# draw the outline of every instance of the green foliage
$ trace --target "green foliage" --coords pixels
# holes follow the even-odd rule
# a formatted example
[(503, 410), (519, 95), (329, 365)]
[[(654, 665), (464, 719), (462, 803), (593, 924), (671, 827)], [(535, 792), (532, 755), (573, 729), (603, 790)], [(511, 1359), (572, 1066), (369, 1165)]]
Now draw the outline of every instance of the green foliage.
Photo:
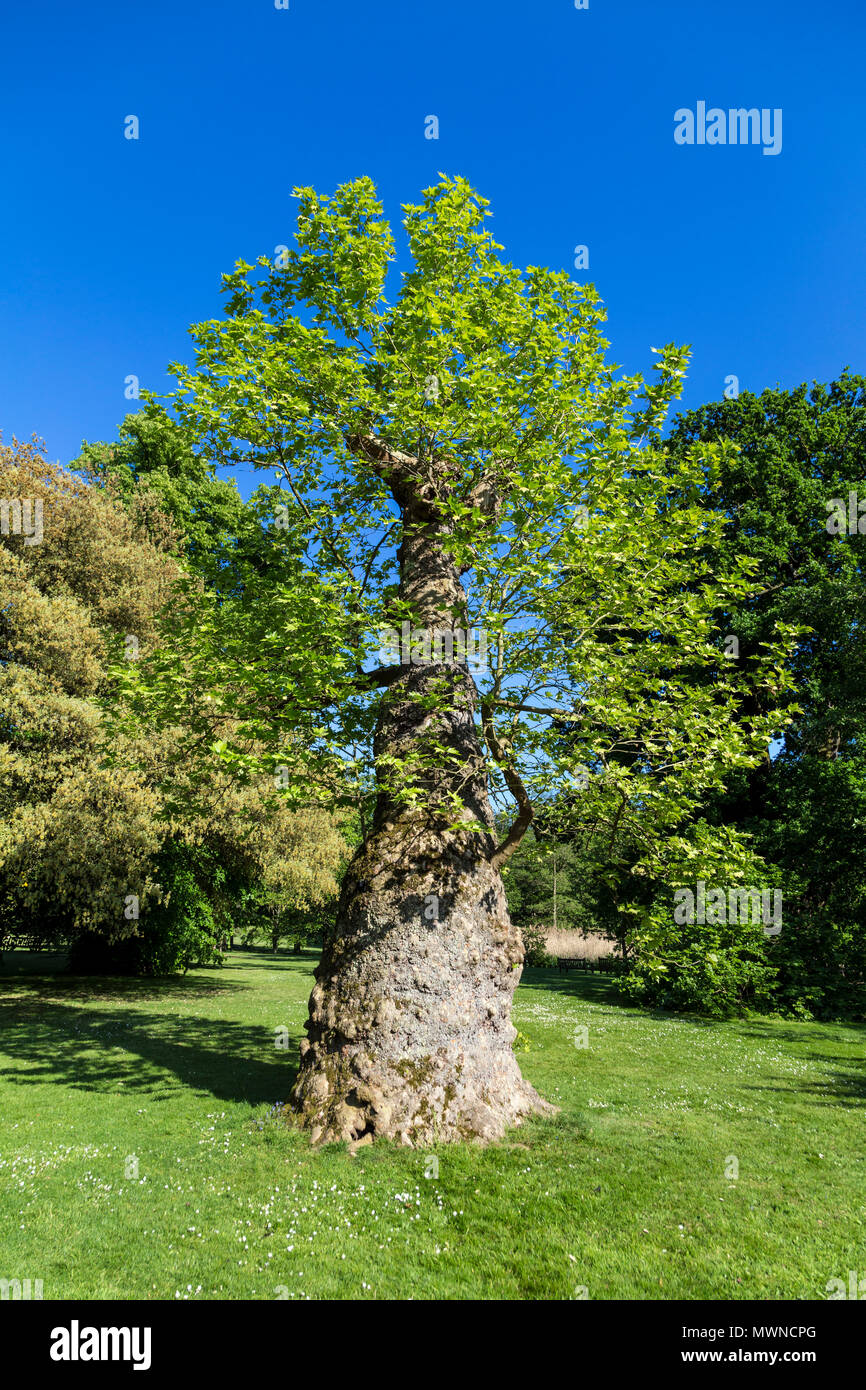
[[(702, 816), (749, 836), (754, 849), (774, 868), (785, 894), (785, 925), (772, 950), (778, 979), (774, 997), (782, 1008), (819, 1017), (866, 1017), (866, 906), (862, 865), (866, 862), (866, 645), (866, 586), (863, 581), (866, 535), (827, 532), (831, 500), (866, 497), (866, 379), (846, 372), (833, 384), (741, 395), (682, 416), (667, 445), (673, 455), (685, 455), (699, 442), (715, 444), (726, 436), (739, 452), (724, 455), (711, 506), (724, 508), (731, 520), (719, 553), (724, 557), (745, 556), (760, 562), (761, 590), (717, 615), (717, 628), (739, 640), (738, 666), (747, 672), (767, 635), (780, 624), (795, 623), (804, 628), (787, 663), (798, 705), (777, 757), (728, 775), (726, 788), (704, 797)], [(766, 711), (765, 698), (755, 689), (751, 710), (759, 716)]]
[(143, 963), (147, 974), (169, 974), (181, 969), (185, 972), (191, 964), (212, 965), (222, 961), (220, 933), (211, 896), (197, 880), (192, 868), (181, 861), (173, 863), (166, 873), (168, 889), (167, 900), (153, 911), (141, 934)]
[(547, 949), (544, 927), (536, 923), (525, 922), (520, 924), (521, 935), (525, 953), (525, 966), (542, 967), (551, 964), (552, 958)]
[(579, 873), (581, 868), (574, 846), (566, 842), (540, 840), (531, 826), (517, 852), (504, 868), (503, 875), (511, 917), (519, 924), (543, 921), (546, 926), (567, 929), (591, 926), (590, 911), (580, 891)]
[(225, 881), (225, 872), (219, 866), (203, 862), (205, 857), (176, 842), (169, 842), (157, 858), (154, 866), (161, 888), (160, 901), (145, 911), (134, 933), (124, 937), (88, 932), (76, 938), (70, 951), (69, 968), (73, 974), (105, 974), (165, 976), (186, 972), (192, 965), (209, 966), (222, 964), (225, 926), (220, 924), (213, 902)]
[[(623, 993), (636, 1001), (665, 1008), (702, 1012), (718, 1017), (766, 1006), (771, 1000), (775, 973), (773, 952), (779, 937), (765, 936), (763, 920), (754, 921), (750, 910), (745, 922), (728, 908), (730, 890), (745, 888), (773, 891), (779, 877), (756, 856), (744, 839), (731, 830), (696, 821), (685, 835), (674, 835), (633, 867), (633, 876), (646, 879), (651, 887), (645, 906), (629, 903), (625, 909), (634, 922), (629, 934), (630, 969), (620, 982)], [(695, 910), (692, 921), (677, 921), (677, 889), (688, 889), (696, 895), (699, 882), (725, 893), (725, 907), (720, 912), (706, 911), (703, 924)]]
[[(293, 810), (272, 783), (237, 786), (209, 746), (220, 729), (209, 723), (207, 741), (192, 742), (188, 717), (177, 727), (154, 730), (144, 718), (109, 721), (104, 713), (124, 684), (130, 633), (142, 658), (153, 645), (156, 617), (183, 600), (176, 534), (139, 478), (128, 471), (126, 490), (86, 483), (47, 462), (39, 448), (0, 448), (5, 484), (14, 495), (36, 498), (44, 505), (44, 539), (30, 548), (15, 534), (0, 538), (0, 919), (0, 927), (43, 937), (81, 938), (72, 953), (75, 968), (165, 975), (219, 959), (219, 942), (231, 929), (233, 904), (254, 898), (257, 914), (331, 900), (336, 892), (335, 869), (347, 850), (333, 818), (308, 804)], [(198, 464), (182, 455), (179, 467), (194, 521), (209, 504), (207, 485), (192, 507)], [(140, 916), (129, 916), (133, 899)]]
[(194, 453), (183, 433), (158, 403), (148, 400), (142, 410), (125, 416), (116, 442), (83, 442), (81, 455), (71, 465), (88, 481), (108, 490), (128, 507), (145, 496), (153, 503), (158, 514), (171, 518), (188, 561), (204, 565), (224, 548), (232, 545), (242, 522), (244, 505), (233, 480), (220, 479), (213, 464)]
[[(579, 809), (565, 797), (541, 809), (520, 845), (502, 871), (511, 918), (521, 926), (539, 922), (547, 929), (562, 929), (582, 934), (601, 933), (623, 945), (628, 923), (621, 909), (622, 883), (617, 876), (608, 841), (599, 837), (599, 826), (582, 820)], [(623, 844), (617, 845), (617, 857), (623, 858)]]
[(684, 926), (661, 941), (649, 943), (642, 939), (630, 970), (620, 978), (620, 989), (624, 996), (639, 1004), (670, 1010), (703, 1013), (713, 1017), (725, 1017), (772, 1005), (774, 970), (764, 959), (765, 949), (757, 930), (741, 937), (739, 928), (733, 930), (695, 924)]
[[(224, 276), (227, 316), (194, 326), (195, 364), (174, 366), (173, 418), (197, 455), (272, 471), (279, 486), (259, 492), (260, 533), (239, 546), (228, 569), (233, 582), (191, 593), (164, 634), (163, 649), (126, 673), (126, 708), (155, 727), (185, 727), (191, 745), (210, 745), (234, 777), (249, 779), (283, 765), (287, 796), (301, 800), (315, 784), (326, 804), (351, 806), (366, 816), (373, 786), (407, 808), (422, 802), (427, 778), (454, 754), (440, 743), (373, 749), (381, 671), (380, 632), (416, 617), (400, 586), (399, 546), (407, 537), (401, 487), (424, 488), (465, 589), (456, 622), (485, 630), (491, 662), (479, 675), (477, 717), (496, 808), (510, 818), (519, 804), (547, 805), (583, 769), (589, 771), (598, 839), (646, 846), (680, 828), (726, 773), (755, 765), (781, 722), (775, 698), (788, 687), (789, 627), (771, 630), (746, 674), (724, 661), (713, 616), (755, 594), (757, 563), (736, 555), (715, 566), (727, 517), (704, 507), (729, 446), (699, 444), (676, 455), (664, 449), (660, 430), (686, 370), (687, 352), (671, 344), (659, 351), (654, 381), (623, 375), (606, 357), (603, 308), (595, 289), (534, 265), (522, 271), (504, 260), (487, 224), (488, 204), (463, 179), (444, 179), (403, 210), (410, 265), (392, 286), (393, 238), (369, 178), (343, 186), (330, 198), (300, 189), (296, 248)], [(431, 716), (451, 699), (444, 681), (441, 695), (424, 694)]]
[(864, 828), (866, 824), (866, 766), (861, 756), (856, 757), (781, 759), (767, 790), (767, 821), (755, 828), (755, 838), (768, 862), (777, 865), (785, 888), (785, 927), (774, 946), (773, 960), (779, 971), (777, 996), (781, 1006), (804, 1017), (866, 1019), (866, 876), (864, 872)]
[(154, 890), (151, 865), (166, 833), (159, 820), (159, 800), (146, 768), (109, 770), (105, 765), (99, 702), (110, 690), (109, 652), (132, 632), (144, 651), (153, 638), (155, 615), (169, 599), (177, 567), (173, 560), (142, 531), (138, 509), (123, 510), (106, 495), (86, 486), (46, 460), (40, 448), (27, 445), (0, 449), (4, 486), (13, 495), (35, 498), (43, 508), (43, 540), (29, 547), (16, 534), (0, 537), (0, 851), (0, 893), (21, 929), (49, 933), (120, 928), (127, 894), (147, 903)]

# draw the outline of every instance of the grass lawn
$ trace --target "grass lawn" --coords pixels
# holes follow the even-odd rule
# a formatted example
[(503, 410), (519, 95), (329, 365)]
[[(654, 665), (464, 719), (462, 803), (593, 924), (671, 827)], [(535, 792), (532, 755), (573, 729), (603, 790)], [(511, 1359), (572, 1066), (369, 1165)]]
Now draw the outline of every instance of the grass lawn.
[[(226, 967), (167, 982), (91, 980), (24, 973), (0, 978), (0, 1278), (42, 1278), (45, 1298), (493, 1298), (516, 1299), (825, 1298), (828, 1279), (866, 1272), (865, 1028), (756, 1019), (719, 1024), (621, 1007), (608, 979), (530, 970), (519, 987), (513, 1020), (530, 1045), (519, 1057), (526, 1076), (562, 1109), (554, 1120), (532, 1121), (495, 1148), (445, 1146), (428, 1154), (377, 1143), (352, 1156), (337, 1146), (313, 1152), (304, 1136), (268, 1114), (289, 1093), (315, 958), (235, 953)], [(289, 1050), (274, 1045), (282, 1027), (289, 1031)]]

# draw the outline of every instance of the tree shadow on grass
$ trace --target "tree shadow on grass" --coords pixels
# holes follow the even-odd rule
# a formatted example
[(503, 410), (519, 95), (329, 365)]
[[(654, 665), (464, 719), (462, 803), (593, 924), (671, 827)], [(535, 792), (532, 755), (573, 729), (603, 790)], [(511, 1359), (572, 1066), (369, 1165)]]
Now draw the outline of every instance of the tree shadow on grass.
[(217, 968), (184, 976), (147, 977), (116, 975), (72, 975), (61, 968), (54, 970), (44, 964), (42, 970), (36, 970), (29, 964), (22, 969), (7, 969), (8, 952), (0, 976), (0, 997), (23, 999), (28, 996), (61, 1001), (95, 1001), (122, 1000), (139, 1001), (205, 998), (212, 995), (239, 991), (250, 987), (227, 977)]
[[(765, 1043), (796, 1044), (795, 1056), (802, 1061), (821, 1067), (820, 1076), (803, 1079), (792, 1077), (772, 1077), (767, 1084), (751, 1083), (749, 1089), (788, 1094), (795, 1088), (802, 1094), (808, 1095), (829, 1105), (843, 1103), (860, 1106), (866, 1101), (866, 1063), (857, 1068), (857, 1060), (826, 1051), (812, 1050), (836, 1042), (849, 1046), (859, 1046), (862, 1052), (866, 1031), (863, 1024), (842, 1022), (791, 1025), (783, 1020), (749, 1020), (742, 1030), (742, 1036)], [(810, 1048), (804, 1051), (803, 1043)]]
[(239, 981), (233, 977), (235, 969), (288, 971), (293, 974), (311, 974), (319, 959), (319, 952), (308, 948), (297, 954), (281, 952), (277, 957), (272, 952), (243, 947), (227, 953), (224, 966), (195, 967), (190, 974), (154, 977), (119, 975), (69, 975), (64, 968), (65, 957), (35, 952), (5, 952), (0, 963), (0, 994), (13, 993), (20, 996), (26, 991), (43, 998), (90, 1001), (123, 999), (137, 1001), (192, 999), (247, 990), (255, 987), (255, 981)]
[[(827, 1063), (840, 1060), (815, 1054), (807, 1054), (807, 1060), (821, 1063), (825, 1068), (823, 1079), (806, 1081), (790, 1077), (771, 1077), (766, 1084), (749, 1083), (746, 1088), (753, 1091), (790, 1095), (794, 1090), (826, 1105), (861, 1107), (866, 1099), (866, 1073), (827, 1067)], [(770, 1084), (774, 1080), (777, 1084)]]
[(257, 948), (239, 947), (227, 953), (225, 959), (225, 968), (230, 970), (232, 967), (270, 970), (277, 969), (309, 973), (319, 962), (322, 953), (318, 948), (306, 947), (297, 953), (281, 948), (276, 956), (271, 950)]
[[(742, 1024), (743, 1035), (764, 1041), (801, 1043), (806, 1041), (814, 1045), (823, 1044), (833, 1040), (850, 1045), (862, 1045), (866, 1037), (866, 1023), (840, 1021), (828, 1022), (790, 1022), (783, 1019), (751, 1017)], [(827, 1033), (830, 1029), (837, 1031), (835, 1039)]]
[(625, 1002), (616, 994), (614, 978), (599, 972), (575, 972), (561, 973), (554, 969), (529, 967), (524, 969), (518, 989), (535, 993), (556, 994), (625, 1006)]
[[(21, 996), (0, 1001), (0, 1079), (27, 1086), (48, 1082), (86, 1091), (149, 1094), (154, 1101), (165, 1099), (184, 1086), (209, 1093), (218, 1099), (256, 1104), (286, 1100), (297, 1069), (297, 1038), (285, 1052), (276, 1050), (274, 1031), (266, 1025), (254, 1027), (236, 1021), (140, 1011), (132, 1007), (104, 1009)], [(275, 1018), (274, 1029), (282, 1022)]]

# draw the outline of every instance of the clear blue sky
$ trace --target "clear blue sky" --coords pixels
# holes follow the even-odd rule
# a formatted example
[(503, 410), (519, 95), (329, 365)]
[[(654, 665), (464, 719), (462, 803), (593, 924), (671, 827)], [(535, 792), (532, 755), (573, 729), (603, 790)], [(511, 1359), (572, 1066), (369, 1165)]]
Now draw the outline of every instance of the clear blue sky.
[[(296, 183), (325, 190), (360, 174), (373, 176), (392, 218), (442, 171), (466, 176), (493, 202), (494, 230), (513, 262), (572, 267), (575, 244), (589, 245), (589, 273), (608, 305), (611, 356), (629, 370), (651, 368), (650, 348), (671, 340), (694, 345), (686, 405), (720, 396), (732, 372), (743, 390), (832, 378), (844, 365), (866, 368), (866, 97), (866, 7), (863, 0), (727, 0), (594, 0), (580, 12), (571, 0), (292, 0), (286, 12), (267, 0), (156, 0), (135, 4), (46, 1), (5, 6), (0, 25), (4, 72), (0, 96), (0, 164), (5, 207), (0, 226), (0, 422), (5, 437), (44, 436), (51, 457), (68, 463), (84, 439), (112, 438), (126, 410), (123, 379), (133, 373), (150, 389), (167, 389), (166, 363), (189, 354), (188, 323), (220, 313), (219, 273), (291, 240)], [(673, 112), (700, 102), (719, 107), (783, 108), (783, 147), (776, 157), (755, 146), (677, 146)], [(124, 139), (124, 117), (140, 117), (140, 140)], [(424, 119), (439, 116), (440, 140), (424, 139)]]

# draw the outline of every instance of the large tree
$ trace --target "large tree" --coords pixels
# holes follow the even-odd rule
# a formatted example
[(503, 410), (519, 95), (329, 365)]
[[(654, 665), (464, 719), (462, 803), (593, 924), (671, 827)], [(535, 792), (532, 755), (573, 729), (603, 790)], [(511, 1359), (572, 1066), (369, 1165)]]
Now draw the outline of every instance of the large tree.
[[(745, 562), (713, 577), (701, 559), (720, 537), (725, 519), (696, 505), (724, 450), (700, 446), (674, 461), (659, 448), (666, 409), (679, 390), (688, 354), (672, 345), (660, 352), (655, 383), (621, 375), (606, 359), (599, 296), (562, 273), (510, 266), (485, 225), (488, 205), (462, 180), (444, 179), (404, 212), (410, 259), (386, 298), (394, 241), (370, 180), (360, 179), (328, 198), (301, 189), (296, 248), (225, 276), (227, 316), (195, 327), (196, 364), (176, 367), (175, 417), (203, 456), (275, 471), (278, 490), (261, 493), (262, 516), (270, 512), (271, 563), (240, 565), (232, 594), (203, 599), (196, 620), (165, 639), (184, 652), (182, 681), (170, 658), (136, 670), (139, 706), (171, 722), (180, 707), (201, 736), (227, 710), (235, 732), (218, 749), (239, 777), (261, 772), (252, 744), (269, 743), (270, 769), (290, 795), (315, 782), (360, 808), (365, 836), (344, 878), (336, 924), (319, 964), (293, 1103), (316, 1139), (363, 1141), (385, 1134), (408, 1144), (500, 1136), (507, 1125), (549, 1107), (519, 1074), (509, 1013), (524, 950), (507, 910), (500, 872), (533, 819), (535, 804), (568, 778), (619, 820), (640, 804), (660, 836), (682, 819), (705, 789), (764, 755), (772, 720), (735, 720), (744, 686), (783, 686), (781, 654), (770, 645), (746, 682), (719, 654), (710, 616), (751, 589)], [(484, 629), (487, 665), (469, 660), (459, 635)], [(638, 751), (625, 758), (610, 747), (609, 731)], [(496, 809), (511, 811), (509, 827), (497, 836)]]

